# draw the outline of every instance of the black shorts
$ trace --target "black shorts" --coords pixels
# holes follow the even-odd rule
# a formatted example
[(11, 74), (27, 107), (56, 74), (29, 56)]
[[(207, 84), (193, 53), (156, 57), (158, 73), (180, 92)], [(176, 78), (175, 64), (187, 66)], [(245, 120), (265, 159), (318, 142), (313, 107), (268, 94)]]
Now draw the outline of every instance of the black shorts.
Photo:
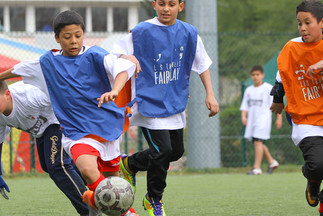
[(258, 141), (264, 143), (265, 143), (265, 140), (263, 139), (252, 137), (252, 142)]

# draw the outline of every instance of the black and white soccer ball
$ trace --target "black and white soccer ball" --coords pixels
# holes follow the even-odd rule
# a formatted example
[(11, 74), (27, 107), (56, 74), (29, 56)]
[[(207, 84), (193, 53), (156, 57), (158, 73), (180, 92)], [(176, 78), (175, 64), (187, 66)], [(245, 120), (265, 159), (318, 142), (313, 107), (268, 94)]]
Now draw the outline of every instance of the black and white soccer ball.
[(115, 176), (111, 176), (106, 178), (100, 182), (95, 191), (95, 195), (94, 197), (95, 203), (99, 210), (103, 213), (107, 215), (115, 216), (119, 216), (127, 212), (131, 207), (134, 201), (134, 192), (132, 186), (124, 179), (120, 177)]

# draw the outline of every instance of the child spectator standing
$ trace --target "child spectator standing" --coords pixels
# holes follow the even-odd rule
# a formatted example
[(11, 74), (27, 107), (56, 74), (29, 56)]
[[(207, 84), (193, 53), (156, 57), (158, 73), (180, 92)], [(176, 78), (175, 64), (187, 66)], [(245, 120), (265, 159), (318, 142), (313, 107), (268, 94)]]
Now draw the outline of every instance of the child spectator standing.
[[(251, 68), (250, 73), (251, 78), (253, 82), (253, 85), (248, 87), (245, 91), (243, 97), (242, 103), (240, 107), (242, 124), (246, 127), (244, 137), (249, 140), (254, 144), (255, 153), (255, 157), (253, 167), (250, 171), (247, 172), (248, 175), (258, 175), (262, 174), (261, 164), (264, 155), (269, 165), (266, 173), (270, 174), (280, 165), (272, 156), (268, 148), (265, 144), (265, 140), (269, 140), (270, 136), (272, 121), (272, 114), (270, 110), (270, 107), (272, 103), (272, 97), (270, 94), (272, 87), (269, 83), (263, 82), (265, 75), (263, 69), (263, 67), (259, 65), (256, 65)], [(282, 118), (281, 114), (278, 114), (275, 124), (277, 129), (280, 129), (282, 125)]]
[(212, 62), (206, 52), (195, 27), (176, 19), (178, 14), (184, 9), (184, 3), (180, 0), (155, 0), (152, 4), (157, 13), (157, 17), (138, 24), (127, 37), (121, 40), (114, 49), (114, 53), (130, 55), (134, 54), (140, 64), (142, 71), (136, 80), (132, 79), (133, 98), (136, 102), (132, 109), (133, 115), (130, 119), (130, 124), (140, 126), (150, 148), (129, 156), (123, 154), (121, 162), (121, 170), (126, 179), (136, 188), (135, 174), (139, 171), (147, 171), (147, 193), (144, 197), (144, 207), (150, 216), (166, 216), (162, 199), (166, 183), (167, 172), (170, 162), (178, 160), (184, 154), (183, 135), (183, 129), (186, 125), (185, 110), (189, 94), (189, 80), (191, 69), (199, 74), (206, 91), (205, 103), (210, 112), (210, 118), (219, 112), (219, 106), (214, 96), (210, 76), (209, 67)]
[[(23, 62), (0, 75), (0, 79), (22, 76), (24, 82), (36, 86), (49, 95), (54, 112), (62, 128), (64, 148), (72, 157), (76, 165), (86, 182), (89, 189), (83, 195), (83, 201), (93, 208), (97, 209), (94, 200), (94, 190), (106, 176), (119, 176), (120, 150), (119, 145), (125, 122), (125, 108), (119, 108), (113, 101), (118, 95), (128, 78), (133, 75), (136, 65), (127, 60), (119, 58), (96, 46), (91, 47), (83, 46), (84, 32), (85, 28), (83, 18), (74, 11), (67, 10), (58, 14), (53, 21), (53, 26), (56, 41), (60, 44), (62, 50), (51, 50), (41, 56), (39, 60)], [(126, 215), (136, 215), (128, 211)]]
[(319, 211), (321, 216), (323, 216), (323, 192), (320, 193), (320, 187), (323, 176), (323, 135), (323, 107), (322, 109), (323, 100), (322, 75), (315, 69), (322, 69), (322, 57), (323, 43), (322, 39), (323, 17), (323, 4), (317, 0), (305, 0), (296, 7), (296, 14), (298, 25), (298, 29), (301, 37), (293, 39), (286, 43), (277, 59), (278, 71), (276, 78), (276, 83), (272, 92), (274, 96), (274, 102), (270, 109), (275, 113), (281, 113), (284, 107), (283, 96), (286, 95), (287, 105), (284, 109), (291, 115), (292, 131), (292, 139), (295, 145), (299, 147), (302, 152), (305, 163), (302, 168), (302, 173), (307, 180), (307, 184), (305, 192), (306, 200), (310, 206), (315, 207), (320, 203)]
[(82, 196), (86, 189), (84, 182), (75, 169), (73, 162), (64, 150), (62, 146), (61, 139), (62, 135), (59, 124), (52, 110), (51, 104), (48, 97), (41, 91), (37, 88), (31, 85), (25, 84), (21, 81), (13, 84), (8, 87), (5, 81), (0, 81), (0, 101), (1, 105), (0, 112), (0, 143), (3, 143), (9, 132), (8, 127), (14, 127), (31, 134), (36, 137), (36, 142), (39, 159), (42, 169), (49, 174), (50, 178), (54, 181), (57, 186), (70, 200), (77, 211), (81, 215), (89, 215), (89, 210), (86, 204), (82, 202)]

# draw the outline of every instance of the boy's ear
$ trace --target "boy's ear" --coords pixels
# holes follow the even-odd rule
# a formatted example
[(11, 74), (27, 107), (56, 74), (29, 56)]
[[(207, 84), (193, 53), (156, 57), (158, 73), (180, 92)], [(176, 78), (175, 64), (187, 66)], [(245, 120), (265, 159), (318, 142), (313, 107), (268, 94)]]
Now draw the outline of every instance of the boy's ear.
[(181, 2), (179, 5), (179, 12), (183, 11), (184, 7), (185, 3), (184, 5), (184, 2)]
[(8, 88), (5, 92), (6, 97), (8, 97), (8, 100), (11, 96), (11, 94), (9, 89)]
[(60, 43), (60, 41), (56, 34), (55, 35), (55, 39), (57, 43)]
[(156, 9), (156, 1), (152, 1), (152, 5), (154, 9), (155, 11)]

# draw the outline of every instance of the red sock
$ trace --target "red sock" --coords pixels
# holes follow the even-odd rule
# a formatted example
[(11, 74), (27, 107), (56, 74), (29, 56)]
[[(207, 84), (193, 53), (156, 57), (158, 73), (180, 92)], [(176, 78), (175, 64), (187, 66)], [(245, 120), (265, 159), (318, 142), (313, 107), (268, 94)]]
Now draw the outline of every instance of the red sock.
[[(96, 188), (101, 181), (105, 179), (105, 177), (101, 174), (100, 176), (94, 183), (86, 185), (88, 186), (88, 187), (91, 191), (95, 191)], [(96, 206), (94, 198), (94, 194), (93, 192), (93, 196), (91, 196), (90, 200), (93, 205)]]
[(99, 178), (93, 183), (91, 184), (87, 184), (87, 185), (89, 189), (89, 190), (94, 191), (95, 191), (96, 188), (101, 181), (105, 179), (105, 177), (101, 174)]
[(131, 207), (129, 210), (131, 213), (136, 213), (136, 211)]
[(323, 213), (323, 204), (321, 203), (320, 202), (319, 212), (322, 213)]

